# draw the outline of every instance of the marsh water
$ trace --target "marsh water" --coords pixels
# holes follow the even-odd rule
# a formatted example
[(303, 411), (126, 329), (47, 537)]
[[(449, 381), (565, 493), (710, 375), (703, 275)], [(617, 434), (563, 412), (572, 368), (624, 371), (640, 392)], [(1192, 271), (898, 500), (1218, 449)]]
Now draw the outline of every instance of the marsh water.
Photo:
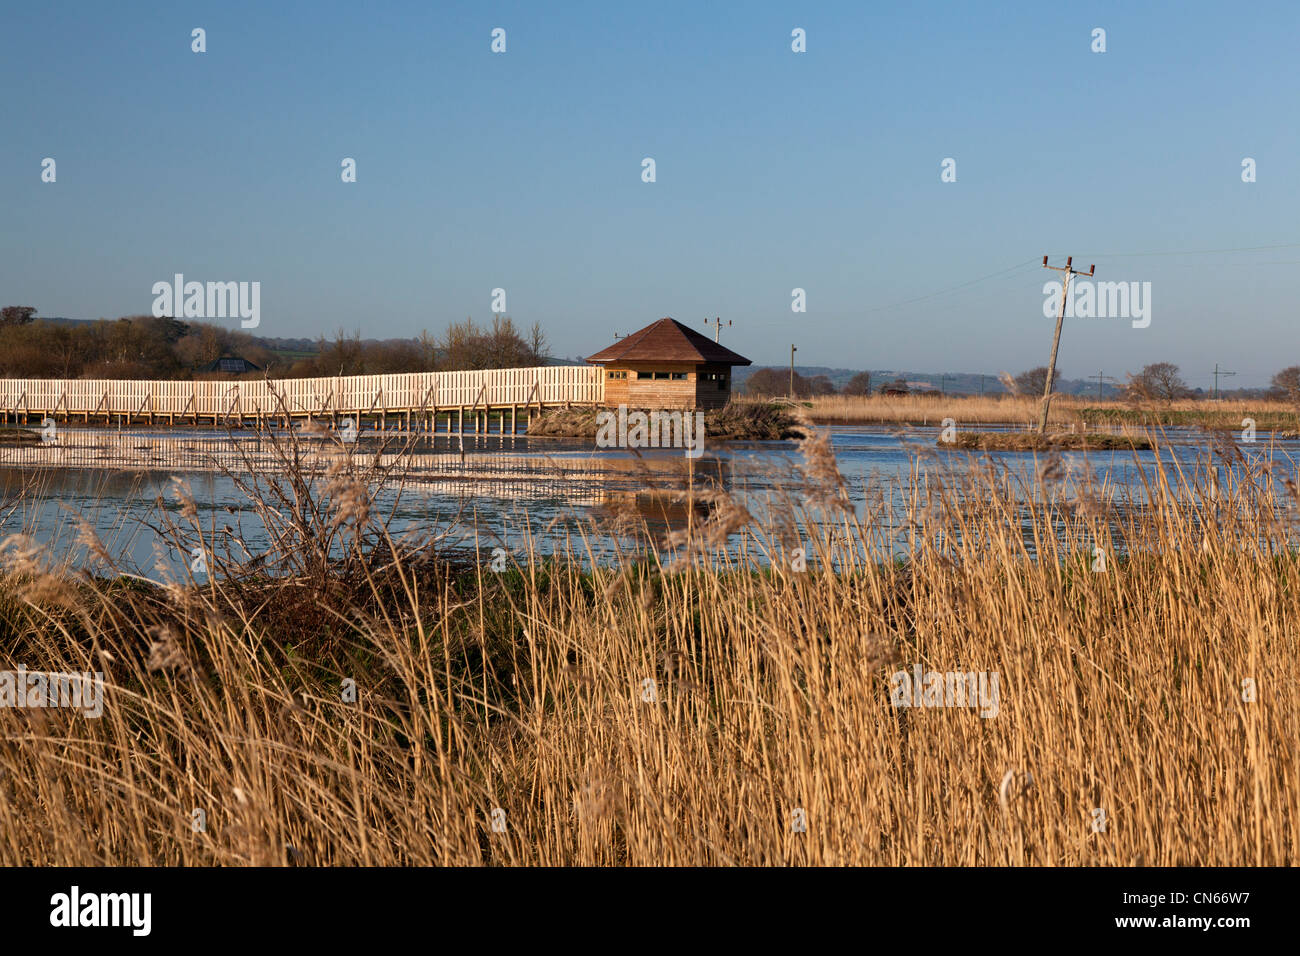
[[(446, 547), (513, 550), (526, 543), (545, 552), (575, 544), (598, 556), (610, 553), (620, 540), (608, 518), (634, 512), (654, 531), (683, 526), (689, 509), (680, 493), (685, 487), (721, 487), (746, 505), (760, 522), (776, 500), (801, 493), (803, 459), (795, 442), (713, 442), (694, 460), (675, 449), (602, 449), (590, 441), (490, 434), (418, 436), (364, 434), (350, 447), (328, 437), (300, 441), (302, 461), (321, 475), (341, 457), (359, 464), (371, 483), (372, 511), (395, 536), (440, 531)], [(264, 479), (285, 470), (285, 438), (207, 430), (125, 430), (63, 428), (47, 443), (0, 447), (0, 536), (30, 535), (55, 559), (77, 565), (87, 558), (83, 530), (90, 527), (119, 566), (151, 577), (186, 560), (168, 526), (194, 525), (180, 514), (185, 493), (194, 501), (203, 541), (225, 550), (230, 560), (256, 555), (268, 542), (258, 505), (267, 505)], [(1025, 476), (1028, 490), (1044, 456), (1013, 452), (971, 454), (939, 448), (937, 427), (832, 426), (827, 432), (850, 502), (865, 516), (867, 500), (905, 499), (907, 488), (929, 481), (959, 482), (962, 473), (982, 462)], [(1161, 450), (1065, 452), (1053, 464), (1065, 484), (1085, 482), (1105, 489), (1118, 506), (1142, 507), (1148, 484), (1160, 470), (1185, 475), (1228, 467), (1203, 433), (1170, 431)], [(1235, 468), (1267, 469), (1274, 478), (1294, 475), (1300, 444), (1260, 432), (1254, 443), (1242, 444)]]

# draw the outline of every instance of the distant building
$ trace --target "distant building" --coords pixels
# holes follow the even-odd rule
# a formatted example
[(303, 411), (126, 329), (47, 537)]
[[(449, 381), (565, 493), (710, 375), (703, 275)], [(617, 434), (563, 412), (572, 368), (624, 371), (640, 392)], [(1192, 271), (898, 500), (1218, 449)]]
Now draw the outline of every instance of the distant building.
[(589, 358), (587, 362), (605, 366), (605, 405), (612, 407), (624, 404), (634, 408), (670, 409), (679, 408), (718, 408), (727, 404), (731, 396), (731, 371), (734, 366), (750, 366), (750, 360), (671, 318), (664, 318), (623, 338)]
[(223, 356), (196, 370), (196, 374), (209, 374), (213, 373), (239, 375), (263, 371), (260, 367), (241, 357), (235, 356)]

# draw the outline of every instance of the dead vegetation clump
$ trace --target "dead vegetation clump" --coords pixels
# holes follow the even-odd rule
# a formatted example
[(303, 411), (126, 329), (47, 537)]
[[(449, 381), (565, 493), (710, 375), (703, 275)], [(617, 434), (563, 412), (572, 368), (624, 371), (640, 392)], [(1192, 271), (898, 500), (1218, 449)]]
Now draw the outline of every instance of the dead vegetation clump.
[(1136, 434), (1081, 433), (1059, 432), (1042, 435), (1032, 432), (988, 432), (960, 431), (946, 439), (941, 435), (937, 443), (939, 447), (960, 450), (1006, 451), (1039, 451), (1043, 452), (1085, 450), (1149, 450), (1152, 446), (1151, 438)]
[[(719, 441), (770, 441), (796, 438), (800, 433), (796, 419), (788, 406), (780, 403), (744, 403), (729, 403), (723, 409), (703, 410), (706, 438)], [(533, 419), (528, 427), (528, 435), (534, 437), (562, 437), (595, 439), (599, 430), (598, 417), (602, 411), (617, 414), (617, 410), (585, 408), (548, 409)], [(648, 415), (652, 410), (640, 409)]]

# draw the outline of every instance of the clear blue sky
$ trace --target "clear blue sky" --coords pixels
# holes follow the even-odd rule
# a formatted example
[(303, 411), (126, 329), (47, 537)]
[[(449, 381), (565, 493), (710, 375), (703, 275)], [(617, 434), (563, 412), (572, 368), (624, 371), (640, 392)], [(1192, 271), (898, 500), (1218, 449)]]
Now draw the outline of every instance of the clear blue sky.
[[(1052, 324), (1043, 314), (1041, 254), (1097, 263), (1099, 278), (1152, 282), (1152, 323), (1142, 330), (1119, 318), (1067, 321), (1060, 364), (1065, 375), (1122, 374), (1150, 361), (1176, 361), (1193, 385), (1207, 385), (1215, 360), (1240, 373), (1231, 385), (1261, 383), (1281, 365), (1299, 363), (1295, 284), (1300, 268), (1300, 5), (1293, 3), (1037, 3), (268, 3), (6, 3), (1, 14), (0, 299), (84, 319), (150, 311), (152, 285), (182, 271), (188, 279), (262, 282), (261, 335), (310, 336), (358, 327), (366, 337), (410, 335), (464, 318), (489, 319), (492, 288), (506, 288), (508, 313), (523, 325), (541, 320), (558, 355), (586, 355), (665, 314), (702, 329), (705, 315), (734, 319), (722, 340), (761, 364), (784, 364), (795, 341), (800, 365), (990, 372), (1045, 364)], [(342, 158), (357, 159), (358, 183), (340, 182)], [(191, 53), (191, 28), (207, 29), (207, 53)], [(807, 290), (807, 314), (791, 313), (791, 288)], [(507, 30), (507, 53), (490, 52), (492, 28)], [(1092, 28), (1107, 30), (1107, 53), (1090, 52)], [(57, 183), (40, 182), (42, 158), (57, 160)], [(940, 182), (940, 162), (957, 159), (957, 183)], [(1257, 160), (1258, 182), (1241, 182), (1242, 158)], [(792, 28), (807, 30), (807, 53), (791, 52)], [(657, 183), (641, 182), (641, 160), (656, 159)]]

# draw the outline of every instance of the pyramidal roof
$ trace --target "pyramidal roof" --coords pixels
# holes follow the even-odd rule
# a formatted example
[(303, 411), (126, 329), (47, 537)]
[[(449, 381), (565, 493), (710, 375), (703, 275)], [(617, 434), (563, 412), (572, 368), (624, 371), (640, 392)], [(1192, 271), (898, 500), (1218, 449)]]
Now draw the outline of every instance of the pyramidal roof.
[(665, 317), (619, 340), (605, 349), (589, 357), (587, 361), (594, 364), (614, 362), (654, 362), (711, 363), (748, 366), (753, 363), (746, 358), (669, 317)]

